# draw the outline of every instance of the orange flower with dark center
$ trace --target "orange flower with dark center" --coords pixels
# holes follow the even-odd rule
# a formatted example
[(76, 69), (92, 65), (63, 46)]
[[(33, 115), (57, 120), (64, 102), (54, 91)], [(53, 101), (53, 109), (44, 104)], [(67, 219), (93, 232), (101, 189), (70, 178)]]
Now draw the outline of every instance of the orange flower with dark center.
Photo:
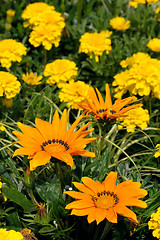
[(67, 112), (65, 109), (60, 120), (59, 117), (58, 111), (55, 112), (52, 123), (47, 122), (42, 120), (38, 118), (35, 119), (35, 123), (37, 128), (30, 127), (23, 124), (19, 122), (18, 125), (23, 133), (17, 131), (13, 131), (13, 134), (15, 134), (19, 140), (18, 143), (24, 147), (17, 149), (14, 153), (13, 157), (20, 154), (24, 155), (28, 155), (28, 158), (32, 159), (30, 162), (30, 171), (35, 170), (37, 166), (45, 165), (50, 159), (52, 157), (56, 158), (64, 162), (72, 167), (73, 165), (73, 159), (71, 155), (77, 155), (91, 157), (95, 157), (95, 153), (85, 150), (86, 144), (87, 144), (97, 139), (98, 138), (85, 138), (88, 134), (94, 130), (93, 128), (89, 130), (84, 131), (91, 123), (87, 123), (76, 131), (74, 131), (82, 117), (81, 115), (72, 125), (67, 132)]
[(147, 195), (147, 191), (143, 189), (140, 189), (141, 184), (138, 182), (133, 182), (130, 180), (124, 182), (116, 185), (117, 173), (115, 172), (110, 172), (106, 178), (104, 182), (100, 183), (99, 181), (95, 181), (88, 177), (82, 177), (82, 182), (84, 183), (73, 182), (74, 186), (82, 192), (70, 191), (66, 191), (65, 193), (74, 198), (79, 199), (71, 203), (66, 206), (66, 209), (72, 209), (71, 215), (83, 216), (88, 215), (87, 221), (90, 223), (96, 220), (98, 224), (106, 218), (110, 222), (117, 223), (117, 214), (119, 214), (126, 217), (130, 220), (134, 222), (138, 223), (138, 221), (135, 213), (126, 206), (134, 206), (142, 208), (146, 208), (147, 204), (143, 201), (138, 199)]
[(140, 104), (135, 104), (130, 106), (124, 107), (127, 105), (135, 102), (138, 99), (135, 97), (129, 97), (124, 99), (120, 99), (116, 100), (114, 104), (112, 104), (111, 96), (110, 94), (110, 90), (108, 84), (105, 85), (106, 91), (106, 95), (105, 102), (101, 94), (97, 88), (96, 87), (96, 92), (92, 86), (89, 89), (88, 96), (90, 96), (83, 101), (83, 102), (78, 104), (79, 107), (86, 110), (85, 112), (89, 114), (90, 113), (94, 114), (96, 119), (101, 119), (105, 120), (110, 119), (114, 119), (123, 116), (125, 116), (125, 113), (132, 109), (136, 108), (137, 107), (142, 105)]

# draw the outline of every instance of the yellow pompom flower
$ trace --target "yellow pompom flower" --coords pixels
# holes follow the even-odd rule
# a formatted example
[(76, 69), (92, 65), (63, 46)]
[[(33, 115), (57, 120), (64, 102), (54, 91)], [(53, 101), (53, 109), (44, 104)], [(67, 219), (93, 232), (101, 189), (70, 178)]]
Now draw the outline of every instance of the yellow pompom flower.
[(75, 81), (71, 81), (67, 84), (64, 84), (61, 90), (61, 92), (59, 92), (59, 97), (61, 102), (67, 102), (67, 107), (76, 108), (76, 109), (80, 107), (76, 104), (82, 103), (84, 99), (88, 97), (89, 85), (88, 86), (85, 82), (81, 81), (73, 82)]
[(138, 6), (138, 4), (143, 4), (143, 5), (147, 3), (150, 4), (158, 2), (160, 0), (131, 0), (129, 3), (132, 7), (137, 8)]
[(80, 41), (79, 53), (83, 52), (84, 53), (88, 55), (92, 60), (92, 51), (95, 55), (95, 59), (97, 63), (99, 61), (99, 57), (102, 56), (102, 55), (105, 50), (107, 55), (111, 50), (112, 49), (111, 44), (111, 39), (109, 38), (111, 35), (113, 33), (108, 31), (108, 30), (106, 31), (102, 31), (99, 33), (95, 33), (97, 32), (91, 33), (87, 32), (83, 35), (81, 36)]
[(53, 43), (56, 48), (57, 46), (58, 48), (61, 37), (62, 31), (65, 25), (64, 19), (59, 12), (53, 11), (46, 11), (39, 15), (41, 16), (36, 18), (36, 22), (32, 32), (30, 34), (29, 38), (29, 42), (35, 47), (37, 47), (41, 45), (42, 44), (46, 50), (50, 50), (52, 47), (52, 45)]
[(151, 58), (147, 53), (139, 52), (134, 54), (130, 57), (125, 58), (127, 59), (121, 61), (120, 64), (123, 68), (129, 67), (129, 68), (133, 66), (135, 64), (140, 64), (144, 61)]
[(112, 18), (110, 21), (110, 24), (114, 30), (115, 29), (121, 31), (129, 29), (130, 25), (130, 21), (126, 21), (124, 17), (114, 17), (116, 18)]
[(148, 43), (147, 46), (147, 47), (151, 49), (152, 51), (156, 52), (160, 52), (160, 39), (156, 38), (151, 39)]
[(16, 96), (16, 94), (20, 92), (20, 87), (21, 85), (19, 81), (17, 81), (17, 77), (16, 77), (10, 73), (2, 71), (0, 71), (0, 94), (1, 98), (5, 93), (6, 98), (8, 99), (12, 98)]
[(46, 82), (51, 86), (55, 84), (57, 84), (58, 87), (61, 88), (63, 84), (70, 81), (75, 79), (77, 75), (78, 68), (76, 66), (75, 62), (71, 61), (67, 59), (58, 59), (52, 62), (47, 64), (44, 70), (44, 76), (50, 76), (47, 80)]
[(29, 85), (34, 86), (32, 85), (37, 85), (41, 84), (40, 80), (44, 77), (40, 76), (37, 76), (37, 73), (34, 74), (32, 71), (31, 73), (27, 73), (22, 75), (22, 79), (25, 80), (23, 81)]
[(138, 127), (142, 129), (143, 131), (146, 128), (149, 122), (149, 114), (147, 109), (143, 109), (142, 107), (137, 107), (139, 108), (132, 109), (127, 112), (125, 117), (121, 117), (117, 120), (121, 122), (121, 125), (118, 125), (118, 128), (121, 129), (124, 127), (126, 127), (127, 132), (134, 132), (136, 127)]
[(41, 18), (41, 14), (46, 11), (51, 11), (55, 9), (54, 6), (51, 6), (46, 3), (42, 2), (34, 2), (36, 3), (32, 3), (27, 6), (22, 13), (22, 16), (20, 17), (24, 18), (22, 19), (27, 21), (24, 23), (24, 27), (29, 27), (27, 26), (33, 27), (37, 22), (37, 18), (39, 19)]
[(152, 213), (151, 216), (151, 218), (149, 222), (148, 223), (149, 229), (154, 229), (152, 235), (157, 238), (160, 239), (160, 207), (158, 208), (156, 213)]
[(16, 230), (11, 230), (7, 231), (6, 229), (1, 228), (0, 231), (0, 240), (24, 240), (23, 235), (19, 232), (14, 231)]
[(15, 11), (11, 9), (9, 9), (9, 11), (8, 9), (6, 13), (8, 17), (12, 17), (12, 19), (15, 15)]
[(13, 62), (18, 61), (16, 62), (21, 62), (23, 54), (24, 55), (26, 55), (26, 51), (27, 49), (22, 43), (15, 41), (17, 40), (10, 39), (0, 40), (0, 60), (2, 67), (10, 68), (12, 63)]
[[(0, 125), (0, 131), (5, 131), (6, 129), (4, 126)], [(1, 187), (0, 186), (0, 188), (1, 188)]]
[(157, 144), (155, 148), (156, 150), (155, 154), (154, 155), (155, 158), (158, 158), (160, 155), (160, 144)]
[(123, 94), (127, 92), (128, 90), (132, 95), (149, 96), (151, 93), (153, 97), (158, 98), (160, 99), (160, 60), (154, 59), (155, 58), (150, 58), (145, 60), (138, 64), (137, 63), (133, 64), (133, 65), (130, 69), (120, 73), (114, 76), (114, 80), (112, 85), (116, 87), (114, 90), (116, 94), (115, 95), (116, 98), (121, 98)]

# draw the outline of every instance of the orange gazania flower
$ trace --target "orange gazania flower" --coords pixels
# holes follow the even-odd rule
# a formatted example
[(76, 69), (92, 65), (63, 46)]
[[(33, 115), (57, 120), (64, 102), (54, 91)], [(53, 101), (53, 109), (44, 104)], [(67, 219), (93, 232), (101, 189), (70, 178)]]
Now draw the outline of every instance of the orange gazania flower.
[(14, 133), (20, 141), (18, 141), (23, 147), (14, 151), (14, 156), (21, 154), (24, 155), (28, 155), (28, 158), (32, 159), (30, 162), (30, 171), (35, 170), (37, 166), (45, 165), (50, 159), (52, 157), (56, 158), (64, 162), (72, 167), (73, 165), (73, 159), (71, 155), (78, 155), (90, 157), (95, 157), (95, 153), (85, 150), (86, 144), (87, 144), (97, 139), (98, 138), (83, 138), (95, 129), (85, 130), (90, 124), (89, 122), (78, 130), (74, 131), (77, 125), (82, 117), (80, 116), (72, 125), (67, 132), (67, 112), (65, 109), (60, 120), (59, 117), (58, 111), (55, 112), (52, 123), (47, 122), (42, 120), (38, 118), (35, 119), (35, 123), (37, 128), (30, 127), (23, 124), (19, 122), (18, 125), (23, 133), (17, 131), (13, 131), (13, 135)]
[(110, 222), (117, 223), (117, 214), (119, 214), (126, 217), (130, 220), (134, 222), (138, 223), (138, 221), (135, 213), (125, 206), (134, 206), (142, 208), (146, 208), (147, 204), (143, 201), (138, 199), (147, 195), (147, 191), (143, 189), (140, 189), (141, 184), (138, 182), (133, 182), (130, 180), (124, 182), (116, 185), (117, 172), (110, 172), (106, 178), (104, 182), (100, 183), (99, 181), (95, 181), (88, 177), (82, 177), (83, 185), (82, 183), (74, 182), (73, 183), (76, 188), (84, 193), (73, 191), (66, 191), (65, 193), (74, 198), (79, 199), (71, 203), (66, 206), (66, 209), (72, 209), (71, 215), (83, 216), (88, 215), (87, 221), (90, 223), (96, 220), (98, 224), (106, 218)]
[(117, 118), (121, 116), (125, 116), (125, 113), (132, 109), (136, 108), (137, 107), (142, 105), (140, 104), (136, 104), (126, 107), (125, 106), (136, 101), (138, 99), (135, 97), (130, 97), (123, 99), (117, 99), (113, 105), (112, 102), (111, 98), (110, 91), (108, 84), (105, 85), (106, 91), (106, 95), (105, 102), (101, 94), (97, 88), (96, 89), (96, 93), (92, 86), (90, 86), (88, 94), (89, 97), (84, 100), (83, 102), (78, 104), (79, 107), (86, 110), (85, 112), (89, 114), (90, 113), (94, 114), (96, 119), (101, 119), (105, 120), (109, 119), (113, 119)]

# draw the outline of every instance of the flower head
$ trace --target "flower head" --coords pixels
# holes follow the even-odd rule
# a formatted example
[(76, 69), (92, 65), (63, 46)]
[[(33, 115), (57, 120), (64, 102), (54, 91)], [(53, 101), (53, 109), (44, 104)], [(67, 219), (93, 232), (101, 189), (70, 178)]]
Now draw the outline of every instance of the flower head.
[(160, 39), (156, 38), (151, 39), (148, 43), (147, 46), (147, 47), (151, 49), (152, 51), (156, 52), (160, 52)]
[(147, 58), (140, 62), (139, 63), (135, 62), (130, 69), (120, 73), (114, 76), (114, 80), (112, 85), (116, 87), (114, 90), (116, 94), (115, 95), (116, 98), (121, 98), (123, 94), (127, 92), (128, 91), (133, 95), (148, 96), (152, 93), (152, 96), (160, 99), (160, 60), (159, 60), (152, 58), (148, 58), (147, 56)]
[(135, 8), (137, 8), (138, 4), (146, 4), (146, 3), (150, 4), (158, 2), (160, 0), (132, 0), (128, 3)]
[(55, 84), (60, 88), (64, 85), (64, 83), (70, 82), (70, 81), (75, 79), (77, 75), (77, 71), (78, 69), (76, 66), (75, 62), (71, 61), (67, 59), (58, 59), (52, 62), (47, 64), (44, 70), (44, 76), (50, 76), (47, 80), (46, 82), (51, 86)]
[(9, 240), (24, 240), (23, 235), (21, 233), (14, 230), (10, 230), (8, 232), (7, 229), (0, 228), (0, 239), (6, 240), (4, 239)]
[[(112, 102), (110, 94), (110, 90), (108, 84), (105, 85), (106, 89), (106, 95), (105, 102), (101, 94), (97, 88), (96, 89), (96, 93), (92, 86), (89, 89), (88, 94), (88, 98), (84, 99), (86, 100), (81, 103), (77, 105), (80, 107), (86, 110), (85, 112), (94, 114), (96, 119), (101, 119), (105, 120), (110, 119), (114, 119), (123, 116), (125, 116), (125, 113), (132, 109), (133, 109), (139, 106), (138, 104), (125, 107), (127, 105), (136, 101), (137, 99), (134, 97), (129, 97), (121, 100), (121, 99), (116, 100), (114, 104), (112, 104)], [(97, 96), (96, 94), (97, 92)]]
[(64, 84), (62, 87), (61, 91), (59, 93), (59, 97), (61, 102), (67, 102), (67, 107), (75, 108), (79, 108), (78, 104), (82, 103), (84, 100), (84, 99), (88, 97), (89, 85), (88, 86), (85, 82), (81, 81), (73, 82), (75, 81), (71, 81), (67, 84)]
[(149, 222), (148, 223), (149, 229), (154, 229), (152, 235), (153, 233), (153, 236), (159, 239), (160, 239), (160, 207), (158, 208), (156, 213), (152, 213), (151, 216), (151, 218)]
[(108, 54), (112, 48), (111, 45), (111, 40), (109, 37), (111, 36), (112, 32), (106, 31), (102, 31), (99, 33), (91, 33), (87, 32), (83, 35), (81, 37), (80, 42), (79, 53), (83, 52), (89, 55), (90, 58), (92, 58), (92, 51), (95, 55), (95, 59), (97, 63), (99, 61), (99, 57), (102, 56), (102, 55), (105, 50), (107, 55)]
[(17, 81), (17, 77), (16, 77), (10, 73), (2, 71), (0, 71), (0, 96), (1, 96), (5, 95), (7, 99), (8, 99), (12, 98), (16, 96), (16, 94), (20, 92), (20, 87), (21, 85), (19, 81)]
[(155, 154), (154, 155), (155, 158), (158, 158), (160, 155), (160, 144), (157, 144), (155, 148), (156, 150)]
[(23, 133), (17, 131), (13, 131), (13, 134), (15, 134), (19, 140), (18, 142), (24, 147), (18, 149), (14, 152), (14, 156), (21, 154), (24, 155), (28, 155), (28, 158), (32, 159), (30, 162), (30, 171), (35, 170), (37, 166), (45, 165), (50, 159), (52, 157), (56, 158), (64, 162), (72, 167), (73, 165), (73, 159), (71, 155), (78, 155), (83, 156), (94, 157), (95, 154), (84, 149), (88, 143), (89, 143), (97, 139), (95, 138), (83, 138), (94, 130), (92, 129), (84, 131), (89, 125), (89, 123), (83, 126), (78, 130), (74, 131), (77, 125), (82, 118), (80, 117), (74, 122), (67, 132), (67, 112), (65, 109), (60, 120), (57, 111), (55, 112), (52, 123), (47, 122), (42, 120), (38, 118), (35, 119), (36, 128), (30, 127), (23, 124), (19, 122), (18, 125)]
[(136, 127), (140, 127), (143, 131), (146, 128), (149, 122), (149, 114), (147, 109), (143, 109), (142, 107), (139, 107), (135, 109), (132, 109), (127, 112), (125, 117), (122, 117), (118, 118), (118, 121), (120, 121), (122, 125), (118, 125), (119, 130), (120, 129), (124, 127), (126, 127), (127, 132), (134, 132)]
[(65, 193), (74, 198), (79, 199), (71, 203), (66, 206), (66, 209), (72, 209), (71, 215), (83, 216), (88, 215), (88, 224), (96, 220), (97, 224), (104, 220), (105, 218), (110, 222), (117, 223), (117, 214), (127, 217), (130, 221), (138, 222), (137, 219), (136, 214), (126, 206), (134, 206), (142, 208), (146, 208), (148, 204), (138, 199), (147, 195), (147, 191), (143, 189), (140, 189), (141, 184), (138, 182), (133, 182), (130, 180), (124, 182), (116, 185), (117, 173), (115, 172), (110, 172), (104, 181), (101, 184), (99, 181), (95, 181), (88, 177), (82, 177), (82, 182), (84, 183), (73, 182), (74, 186), (82, 192), (70, 191), (66, 191)]
[(23, 81), (29, 85), (33, 86), (34, 85), (38, 85), (42, 83), (40, 82), (43, 77), (41, 76), (37, 76), (37, 73), (34, 74), (32, 71), (31, 73), (27, 73), (22, 75), (22, 79), (25, 80)]
[(7, 129), (2, 125), (0, 125), (0, 131), (5, 131)]
[(129, 67), (129, 68), (133, 66), (135, 64), (140, 64), (144, 61), (151, 59), (151, 58), (147, 53), (139, 52), (135, 54), (134, 54), (130, 57), (128, 57), (124, 60), (121, 61), (120, 64), (122, 67), (123, 68)]
[(42, 2), (34, 2), (36, 3), (32, 3), (27, 6), (24, 10), (21, 17), (24, 18), (22, 19), (27, 21), (24, 23), (24, 27), (28, 27), (28, 26), (32, 27), (37, 24), (37, 19), (40, 19), (41, 18), (41, 14), (44, 12), (46, 12), (51, 11), (55, 9), (54, 6), (51, 6), (46, 3)]
[(36, 235), (32, 232), (31, 231), (30, 229), (25, 228), (23, 229), (19, 232), (23, 235), (24, 239), (25, 240), (39, 240), (34, 236)]
[(17, 40), (10, 39), (0, 40), (0, 60), (2, 67), (10, 68), (12, 63), (13, 62), (18, 61), (16, 62), (21, 62), (23, 54), (24, 55), (26, 55), (26, 51), (27, 49), (22, 43), (15, 41)]
[(29, 37), (29, 42), (35, 47), (37, 47), (41, 45), (42, 44), (46, 50), (50, 50), (52, 46), (53, 43), (55, 47), (58, 47), (59, 45), (60, 40), (63, 28), (64, 28), (65, 24), (64, 19), (59, 12), (53, 11), (46, 11), (41, 14), (40, 18), (37, 18), (37, 21)]
[(110, 24), (114, 30), (115, 29), (121, 31), (129, 29), (130, 25), (130, 21), (126, 21), (125, 18), (121, 17), (116, 17), (114, 19), (113, 17), (110, 21)]
[(6, 13), (8, 17), (12, 17), (12, 19), (15, 15), (15, 11), (11, 9), (9, 9), (9, 11), (8, 9)]

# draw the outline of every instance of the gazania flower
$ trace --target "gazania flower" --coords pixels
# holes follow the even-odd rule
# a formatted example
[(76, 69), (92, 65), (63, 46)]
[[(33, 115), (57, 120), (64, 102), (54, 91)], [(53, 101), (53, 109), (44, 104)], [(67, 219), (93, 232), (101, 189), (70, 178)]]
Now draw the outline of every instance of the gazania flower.
[(92, 60), (92, 53), (93, 51), (95, 55), (95, 59), (97, 63), (99, 61), (99, 57), (102, 56), (102, 55), (105, 50), (107, 55), (108, 54), (112, 48), (111, 45), (111, 40), (109, 37), (111, 36), (112, 32), (107, 31), (103, 31), (99, 33), (96, 33), (98, 32), (92, 33), (86, 32), (85, 34), (81, 36), (80, 42), (79, 53), (83, 52), (89, 55), (89, 56)]
[(37, 85), (41, 84), (40, 80), (44, 77), (40, 76), (37, 76), (37, 73), (34, 74), (32, 71), (31, 73), (27, 73), (22, 75), (22, 79), (25, 80), (23, 81), (29, 85), (34, 86), (32, 85)]
[(27, 49), (22, 43), (15, 41), (17, 40), (10, 39), (0, 40), (0, 60), (2, 67), (10, 68), (11, 67), (11, 63), (17, 61), (17, 62), (21, 62), (23, 54), (24, 55), (26, 55), (26, 51)]
[(35, 123), (37, 128), (30, 127), (23, 124), (19, 122), (18, 125), (23, 133), (17, 131), (13, 131), (13, 134), (15, 134), (19, 140), (19, 142), (23, 147), (15, 151), (13, 157), (20, 154), (24, 155), (28, 155), (28, 158), (32, 159), (30, 162), (30, 171), (35, 170), (37, 166), (45, 165), (52, 157), (56, 158), (64, 162), (72, 167), (73, 165), (73, 159), (71, 155), (78, 155), (83, 156), (94, 157), (95, 154), (84, 149), (88, 143), (89, 143), (97, 139), (95, 138), (83, 138), (94, 130), (92, 129), (84, 131), (89, 125), (89, 123), (83, 126), (77, 131), (73, 132), (81, 119), (81, 116), (74, 122), (68, 131), (66, 130), (67, 126), (67, 112), (65, 109), (60, 120), (57, 111), (55, 112), (52, 123), (47, 122), (42, 120), (38, 118), (35, 119)]
[(96, 89), (96, 93), (92, 86), (89, 89), (88, 94), (88, 98), (84, 99), (86, 100), (79, 104), (78, 105), (79, 107), (86, 110), (85, 112), (94, 114), (96, 119), (101, 119), (105, 120), (109, 119), (113, 119), (117, 118), (121, 116), (125, 116), (125, 113), (132, 109), (133, 109), (139, 106), (139, 104), (133, 105), (126, 107), (125, 106), (136, 101), (137, 99), (134, 97), (129, 97), (121, 100), (121, 99), (116, 100), (114, 104), (112, 104), (112, 102), (110, 94), (110, 90), (108, 84), (106, 84), (106, 97), (105, 102), (101, 94), (97, 88)]
[(56, 59), (56, 60), (52, 62), (47, 64), (44, 70), (44, 76), (50, 76), (47, 80), (46, 82), (51, 86), (55, 84), (57, 84), (57, 85), (60, 89), (65, 83), (70, 82), (70, 81), (75, 79), (77, 75), (78, 69), (76, 66), (75, 62), (71, 61), (67, 59)]
[(152, 213), (151, 216), (151, 218), (149, 222), (148, 223), (149, 229), (153, 229), (153, 234), (152, 232), (153, 237), (157, 237), (156, 238), (160, 239), (160, 207), (158, 208), (156, 213)]
[(67, 107), (76, 108), (76, 109), (79, 108), (77, 104), (83, 103), (81, 102), (85, 100), (84, 99), (88, 97), (89, 85), (88, 86), (85, 82), (81, 81), (73, 82), (75, 81), (71, 81), (67, 84), (64, 84), (62, 87), (60, 92), (59, 93), (59, 97), (61, 102), (67, 102)]
[(160, 144), (157, 144), (155, 148), (156, 150), (155, 154), (154, 155), (155, 158), (158, 158), (160, 155)]
[(130, 25), (130, 21), (126, 21), (125, 18), (121, 17), (116, 17), (114, 19), (113, 17), (110, 21), (110, 24), (114, 30), (115, 29), (121, 31), (129, 29)]
[(151, 49), (152, 51), (156, 52), (160, 52), (160, 39), (156, 38), (151, 39), (148, 43), (147, 46), (147, 47)]
[(6, 240), (4, 239), (11, 240), (24, 240), (23, 235), (21, 233), (14, 230), (11, 230), (7, 231), (7, 229), (0, 228), (0, 238)]
[(66, 206), (66, 209), (72, 209), (71, 215), (83, 216), (88, 215), (88, 223), (92, 223), (95, 219), (98, 224), (106, 218), (110, 222), (117, 223), (117, 214), (127, 217), (130, 221), (138, 222), (137, 219), (136, 214), (126, 206), (134, 206), (142, 208), (146, 208), (147, 204), (143, 201), (138, 199), (147, 195), (147, 191), (143, 189), (140, 189), (141, 184), (138, 182), (133, 182), (130, 180), (124, 182), (116, 185), (117, 172), (110, 172), (106, 178), (104, 182), (100, 183), (99, 181), (95, 181), (88, 177), (82, 177), (82, 182), (84, 183), (73, 182), (74, 186), (82, 192), (70, 191), (66, 191), (65, 193), (74, 198), (79, 199), (71, 203)]
[(134, 132), (136, 127), (140, 127), (143, 131), (146, 128), (149, 122), (149, 114), (147, 109), (143, 109), (142, 107), (139, 107), (135, 109), (132, 109), (127, 112), (125, 117), (122, 117), (118, 118), (118, 121), (120, 121), (122, 125), (118, 125), (118, 128), (121, 129), (124, 127), (126, 127), (127, 132)]
[(21, 85), (19, 81), (17, 81), (17, 77), (16, 77), (10, 73), (2, 71), (0, 71), (0, 96), (1, 96), (5, 95), (7, 99), (10, 99), (16, 96), (16, 94), (20, 92), (20, 87)]

